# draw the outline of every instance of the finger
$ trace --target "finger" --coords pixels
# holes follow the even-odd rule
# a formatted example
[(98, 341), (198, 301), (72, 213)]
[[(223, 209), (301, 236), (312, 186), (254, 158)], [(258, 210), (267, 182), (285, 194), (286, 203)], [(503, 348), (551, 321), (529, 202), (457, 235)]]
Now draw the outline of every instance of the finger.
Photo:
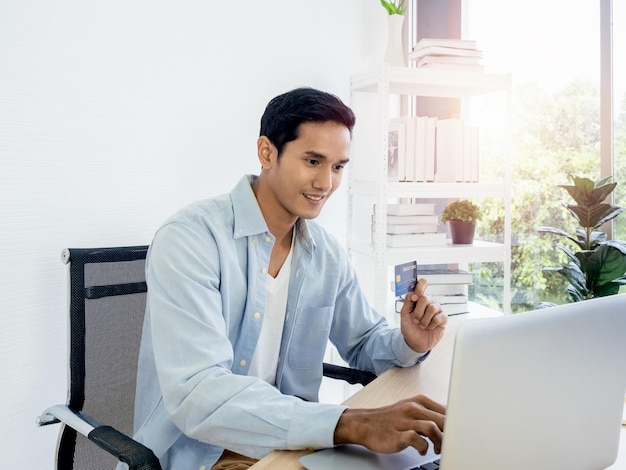
[(417, 281), (414, 290), (406, 295), (404, 301), (403, 306), (401, 310), (401, 314), (405, 315), (412, 312), (415, 308), (416, 304), (423, 294), (427, 286), (427, 280), (422, 278)]
[(432, 302), (430, 297), (426, 296), (421, 297), (428, 300), (426, 301), (428, 302), (421, 315), (422, 316), (416, 315), (413, 317), (419, 319), (420, 324), (424, 327), (431, 330), (439, 326), (444, 323), (443, 315), (442, 309), (440, 305)]
[(424, 278), (420, 278), (417, 282), (413, 291), (418, 297), (418, 298), (421, 297), (424, 293), (426, 289), (428, 284), (426, 279)]
[[(422, 452), (419, 447), (415, 447), (423, 456), (428, 450), (428, 442), (421, 436), (425, 436), (432, 442), (435, 453), (440, 454), (442, 445), (443, 437), (443, 433), (440, 429), (435, 423), (427, 421), (419, 421), (417, 424), (417, 431), (419, 435), (420, 440), (426, 444), (426, 449)], [(422, 447), (422, 442), (416, 443), (418, 444)]]
[(445, 415), (446, 410), (446, 406), (439, 402), (433, 399), (426, 395), (419, 395), (414, 399), (420, 404), (426, 408), (430, 410), (434, 411), (440, 414)]

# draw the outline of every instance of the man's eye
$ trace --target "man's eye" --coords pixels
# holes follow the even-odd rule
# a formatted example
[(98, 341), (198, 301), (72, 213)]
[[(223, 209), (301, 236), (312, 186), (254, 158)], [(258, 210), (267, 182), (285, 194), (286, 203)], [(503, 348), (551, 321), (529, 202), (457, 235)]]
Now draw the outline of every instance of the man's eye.
[(311, 159), (307, 161), (312, 165), (319, 165), (319, 161), (314, 159)]

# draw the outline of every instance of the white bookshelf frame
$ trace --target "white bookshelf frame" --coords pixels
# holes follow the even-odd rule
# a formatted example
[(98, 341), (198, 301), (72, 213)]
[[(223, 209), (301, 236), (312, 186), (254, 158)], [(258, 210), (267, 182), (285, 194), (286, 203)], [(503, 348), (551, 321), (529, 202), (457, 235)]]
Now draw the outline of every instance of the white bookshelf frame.
[[(510, 313), (511, 289), (511, 181), (510, 144), (506, 148), (504, 181), (495, 182), (459, 183), (413, 182), (391, 182), (387, 180), (387, 133), (390, 114), (390, 97), (399, 95), (464, 99), (492, 92), (506, 92), (506, 118), (508, 123), (511, 103), (511, 74), (490, 74), (479, 72), (463, 72), (390, 66), (384, 64), (364, 73), (354, 75), (351, 80), (351, 93), (371, 93), (377, 95), (377, 113), (378, 127), (377, 148), (366, 157), (367, 163), (376, 165), (376, 176), (374, 180), (359, 179), (350, 171), (348, 201), (348, 250), (351, 257), (364, 256), (373, 261), (374, 277), (374, 306), (380, 311), (387, 314), (394, 325), (395, 319), (388, 309), (391, 292), (389, 287), (388, 272), (389, 267), (412, 258), (418, 260), (418, 264), (441, 264), (458, 263), (462, 266), (475, 262), (502, 262), (504, 275), (503, 301), (504, 313)], [(471, 245), (455, 245), (403, 248), (390, 248), (385, 245), (387, 205), (389, 198), (496, 198), (504, 200), (504, 243), (493, 243), (477, 240)], [(354, 225), (354, 199), (360, 195), (374, 196), (376, 206), (382, 208), (374, 213), (375, 234), (372, 242), (370, 234), (357, 234)], [(506, 126), (508, 134), (506, 141), (510, 143), (510, 123)], [(356, 108), (357, 119), (364, 119)], [(354, 165), (366, 164), (355, 159)]]

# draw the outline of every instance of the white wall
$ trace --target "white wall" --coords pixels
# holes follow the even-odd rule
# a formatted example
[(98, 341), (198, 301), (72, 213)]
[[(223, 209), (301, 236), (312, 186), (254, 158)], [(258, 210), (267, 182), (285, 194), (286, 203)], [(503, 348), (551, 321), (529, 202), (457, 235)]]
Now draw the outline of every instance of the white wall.
[[(255, 146), (260, 116), (268, 99), (295, 86), (309, 85), (330, 91), (349, 101), (349, 74), (378, 62), (384, 53), (385, 17), (378, 0), (290, 0), (222, 2), (197, 0), (179, 1), (0, 1), (0, 373), (3, 379), (0, 388), (0, 467), (52, 469), (58, 426), (36, 428), (34, 419), (46, 406), (66, 401), (66, 270), (60, 259), (61, 248), (148, 243), (162, 219), (188, 202), (228, 191), (244, 172), (257, 172)], [(347, 199), (344, 186), (327, 206), (320, 221), (343, 239)]]

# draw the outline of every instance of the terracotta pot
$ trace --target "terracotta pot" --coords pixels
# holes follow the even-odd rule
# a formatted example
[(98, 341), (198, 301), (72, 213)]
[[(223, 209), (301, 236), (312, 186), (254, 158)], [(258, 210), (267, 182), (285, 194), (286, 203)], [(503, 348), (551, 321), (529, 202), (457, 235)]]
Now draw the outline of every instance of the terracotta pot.
[(472, 244), (473, 242), (475, 230), (475, 222), (471, 222), (459, 221), (454, 220), (447, 223), (449, 223), (452, 241), (453, 244)]

